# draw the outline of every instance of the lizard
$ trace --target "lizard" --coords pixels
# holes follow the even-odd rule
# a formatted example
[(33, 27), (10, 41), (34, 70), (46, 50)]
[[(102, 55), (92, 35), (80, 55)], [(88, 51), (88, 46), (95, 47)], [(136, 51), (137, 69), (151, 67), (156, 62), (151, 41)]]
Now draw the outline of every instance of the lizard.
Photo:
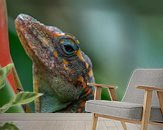
[(81, 50), (79, 41), (76, 37), (71, 34), (63, 32), (62, 30), (54, 26), (49, 26), (42, 23), (37, 20), (31, 16), (26, 14), (19, 14), (15, 20), (15, 25), (18, 36), (23, 47), (25, 51), (29, 57), (32, 61), (33, 65), (33, 90), (36, 92), (43, 93), (44, 95), (35, 100), (35, 112), (46, 112), (50, 113), (59, 112), (69, 112), (80, 113), (85, 112), (85, 105), (86, 101), (94, 98), (94, 89), (92, 86), (88, 86), (87, 82), (91, 83), (95, 82), (92, 66), (92, 63), (89, 57)]

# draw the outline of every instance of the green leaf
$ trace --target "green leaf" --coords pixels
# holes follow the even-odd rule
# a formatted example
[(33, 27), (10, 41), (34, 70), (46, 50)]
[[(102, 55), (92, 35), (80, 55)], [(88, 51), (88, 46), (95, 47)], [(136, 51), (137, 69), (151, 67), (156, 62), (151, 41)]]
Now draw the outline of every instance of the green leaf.
[(7, 77), (7, 76), (13, 67), (14, 66), (11, 62), (11, 64), (9, 64), (6, 66), (2, 68), (4, 73), (4, 76)]
[(0, 108), (0, 113), (3, 113), (7, 111), (10, 107), (18, 105), (26, 104), (31, 102), (37, 98), (38, 97), (44, 95), (41, 93), (27, 92), (22, 92), (18, 93), (14, 99), (10, 100), (10, 102), (6, 104), (1, 107)]
[(14, 124), (10, 123), (6, 123), (2, 126), (0, 126), (0, 130), (19, 130), (19, 128), (17, 128)]
[(6, 85), (6, 81), (5, 80), (7, 76), (13, 67), (13, 64), (8, 64), (8, 65), (2, 68), (0, 68), (0, 89), (1, 89)]
[(12, 108), (12, 104), (13, 100), (10, 101), (10, 102), (4, 105), (0, 108), (0, 113), (5, 113), (11, 106)]
[(0, 89), (2, 89), (6, 84), (6, 82), (5, 81), (0, 79)]
[(15, 99), (12, 104), (13, 104), (13, 106), (17, 105), (26, 104), (31, 102), (40, 96), (44, 95), (42, 93), (28, 92), (21, 92), (17, 94), (15, 98)]

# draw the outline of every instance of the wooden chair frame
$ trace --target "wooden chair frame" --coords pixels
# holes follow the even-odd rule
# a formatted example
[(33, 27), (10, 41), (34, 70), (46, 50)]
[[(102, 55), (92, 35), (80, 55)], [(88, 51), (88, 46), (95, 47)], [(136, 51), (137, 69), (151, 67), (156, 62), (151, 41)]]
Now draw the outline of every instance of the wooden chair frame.
[[(99, 114), (95, 113), (93, 113), (92, 130), (96, 130), (96, 129), (98, 118), (99, 117), (107, 118), (120, 121), (124, 130), (127, 130), (126, 122), (127, 123), (141, 124), (141, 130), (147, 130), (148, 124), (157, 125), (163, 126), (163, 123), (154, 122), (150, 122), (150, 114), (151, 110), (152, 96), (153, 91), (156, 91), (159, 101), (162, 114), (163, 114), (163, 89), (157, 87), (145, 86), (139, 86), (136, 88), (141, 89), (143, 89), (145, 91), (144, 96), (144, 101), (143, 108), (142, 119), (140, 120), (131, 120), (123, 118), (110, 116), (106, 115)], [(112, 101), (116, 101), (117, 100), (116, 95), (116, 88), (118, 88), (111, 85), (100, 84), (92, 83), (86, 83), (90, 86), (94, 86), (95, 87), (95, 91), (94, 100), (100, 100), (101, 98), (101, 92), (102, 88), (107, 88), (111, 99)]]

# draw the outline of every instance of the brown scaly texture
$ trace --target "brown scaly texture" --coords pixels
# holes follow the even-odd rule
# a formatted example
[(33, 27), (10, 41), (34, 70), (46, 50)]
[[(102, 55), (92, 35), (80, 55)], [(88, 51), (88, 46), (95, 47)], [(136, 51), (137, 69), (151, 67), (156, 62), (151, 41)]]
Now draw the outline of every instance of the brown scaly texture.
[(33, 73), (34, 91), (42, 93), (45, 95), (35, 101), (35, 111), (38, 112), (84, 112), (85, 102), (90, 99), (93, 99), (94, 92), (93, 87), (87, 86), (87, 82), (94, 82), (94, 78), (92, 70), (92, 65), (90, 60), (88, 56), (83, 52), (81, 50), (79, 46), (79, 41), (73, 36), (69, 34), (64, 33), (59, 29), (53, 26), (47, 26), (41, 23), (32, 17), (24, 14), (19, 14), (15, 21), (16, 28), (19, 38), (26, 52), (33, 62)]

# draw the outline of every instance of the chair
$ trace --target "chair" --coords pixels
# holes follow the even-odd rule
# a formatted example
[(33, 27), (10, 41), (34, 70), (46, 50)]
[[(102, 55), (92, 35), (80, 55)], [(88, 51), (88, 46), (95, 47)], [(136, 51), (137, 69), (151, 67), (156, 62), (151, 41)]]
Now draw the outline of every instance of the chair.
[[(85, 109), (87, 112), (91, 112), (93, 113), (92, 130), (96, 130), (97, 120), (98, 122), (98, 117), (102, 117), (120, 121), (124, 130), (128, 130), (127, 129), (125, 122), (130, 123), (141, 124), (141, 130), (147, 130), (148, 124), (158, 125), (163, 126), (163, 69), (136, 69), (133, 73), (127, 87), (126, 92), (121, 102), (116, 101), (116, 97), (115, 92), (116, 88), (113, 86), (101, 84), (92, 83), (88, 83), (89, 86), (94, 86), (95, 88), (95, 100), (90, 100), (86, 102)], [(101, 92), (102, 88), (108, 88), (108, 91), (110, 95), (112, 101), (100, 100), (101, 96)]]

